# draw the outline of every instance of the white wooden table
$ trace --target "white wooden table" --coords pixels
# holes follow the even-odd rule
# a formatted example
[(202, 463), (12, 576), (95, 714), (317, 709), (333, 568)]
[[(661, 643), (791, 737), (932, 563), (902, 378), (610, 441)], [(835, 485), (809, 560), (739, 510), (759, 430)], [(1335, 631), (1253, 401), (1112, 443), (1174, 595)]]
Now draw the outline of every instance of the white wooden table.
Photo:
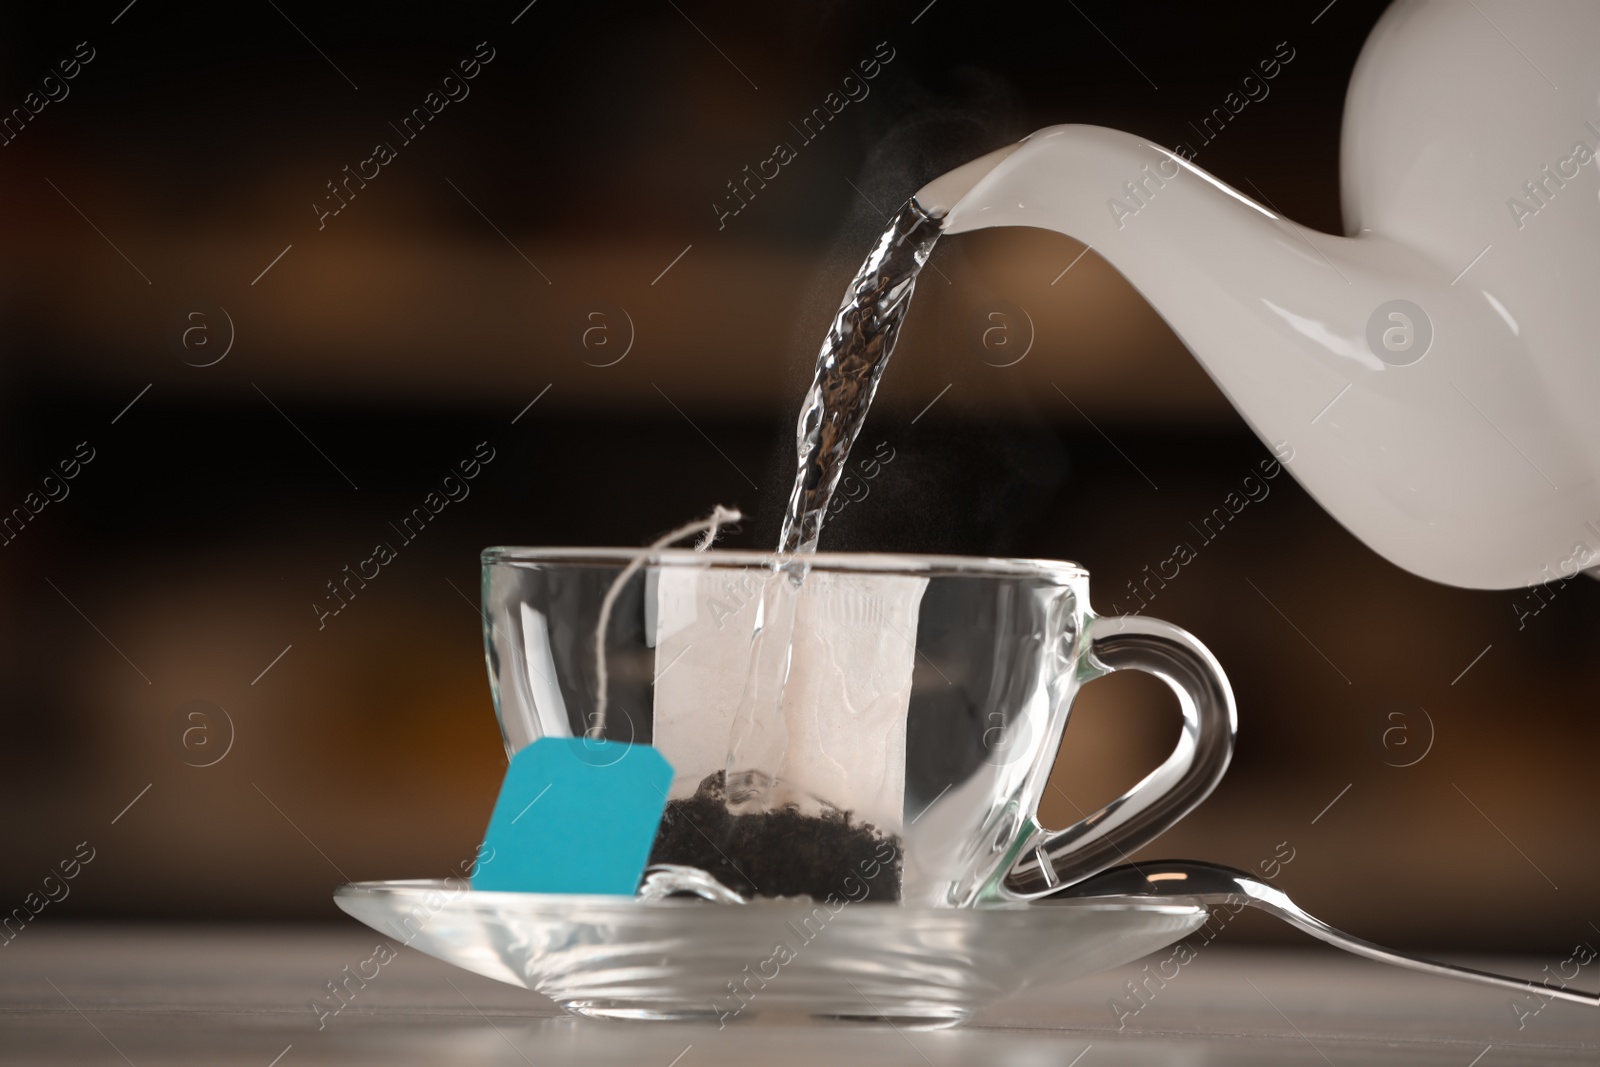
[[(567, 1017), (535, 994), (470, 975), (406, 949), (339, 1014), (321, 1020), (310, 1005), (342, 969), (370, 957), (377, 937), (352, 925), (219, 928), (40, 923), (0, 949), (0, 1064), (188, 1064), (302, 1067), (313, 1064), (494, 1064), (512, 1067), (614, 1064), (672, 1067), (871, 1064), (875, 1067), (1044, 1067), (1142, 1065), (1422, 1064), (1461, 1067), (1600, 1061), (1600, 1010), (1553, 1002), (1519, 1020), (1506, 993), (1392, 970), (1314, 946), (1303, 951), (1209, 949), (1150, 997), (1119, 1033), (1111, 1002), (1139, 972), (1136, 967), (1024, 992), (963, 1029), (920, 1033), (845, 1024), (804, 1026), (601, 1023)], [(1535, 976), (1546, 961), (1497, 959), (1475, 963)]]

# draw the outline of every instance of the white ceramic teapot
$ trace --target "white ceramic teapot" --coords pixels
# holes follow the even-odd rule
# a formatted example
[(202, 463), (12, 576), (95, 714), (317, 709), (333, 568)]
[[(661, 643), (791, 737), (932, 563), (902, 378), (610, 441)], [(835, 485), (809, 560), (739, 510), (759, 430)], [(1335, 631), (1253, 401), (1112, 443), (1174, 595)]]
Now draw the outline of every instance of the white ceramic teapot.
[(1293, 455), (1288, 467), (1318, 501), (1376, 552), (1417, 575), (1458, 586), (1507, 589), (1569, 576), (1600, 563), (1600, 171), (1600, 4), (1592, 1), (1400, 0), (1383, 15), (1363, 49), (1348, 93), (1341, 150), (1345, 238), (1301, 228), (1158, 145), (1121, 132), (1081, 125), (1055, 126), (957, 169), (923, 188), (915, 199), (951, 233), (1020, 224), (1053, 229), (1089, 244), (1138, 288), (1202, 363), (1263, 441)]

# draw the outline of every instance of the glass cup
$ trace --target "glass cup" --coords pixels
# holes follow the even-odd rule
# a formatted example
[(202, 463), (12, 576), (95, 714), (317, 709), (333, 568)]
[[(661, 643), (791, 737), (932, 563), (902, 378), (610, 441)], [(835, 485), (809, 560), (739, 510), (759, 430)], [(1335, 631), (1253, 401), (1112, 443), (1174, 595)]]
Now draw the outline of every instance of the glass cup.
[[(699, 866), (744, 895), (780, 895), (763, 888), (762, 865), (816, 866), (810, 885), (835, 885), (839, 896), (955, 908), (1031, 900), (1103, 870), (1152, 840), (1209, 795), (1229, 764), (1237, 724), (1233, 695), (1219, 663), (1192, 635), (1170, 624), (1140, 616), (1096, 616), (1089, 606), (1087, 571), (1067, 562), (885, 554), (819, 553), (804, 559), (805, 579), (798, 587), (770, 555), (733, 551), (496, 547), (482, 552), (485, 649), (496, 709), (508, 755), (546, 735), (656, 744), (677, 772), (653, 861)], [(1101, 810), (1060, 831), (1040, 827), (1036, 810), (1080, 685), (1127, 668), (1156, 675), (1176, 694), (1184, 725), (1174, 751), (1158, 768)], [(805, 834), (775, 839), (784, 813), (875, 834), (871, 855)]]

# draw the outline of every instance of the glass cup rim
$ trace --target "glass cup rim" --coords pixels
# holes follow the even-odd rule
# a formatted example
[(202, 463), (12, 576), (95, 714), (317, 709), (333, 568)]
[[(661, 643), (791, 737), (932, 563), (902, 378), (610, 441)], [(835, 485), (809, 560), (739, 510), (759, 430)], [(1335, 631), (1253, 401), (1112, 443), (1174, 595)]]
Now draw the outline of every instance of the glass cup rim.
[[(818, 552), (808, 556), (812, 570), (869, 574), (904, 574), (922, 576), (1024, 577), (1050, 580), (1063, 585), (1087, 579), (1088, 571), (1076, 562), (1040, 559), (963, 556), (934, 554), (862, 552)], [(687, 548), (644, 548), (493, 546), (483, 549), (479, 558), (485, 567), (506, 564), (625, 565), (642, 555), (653, 566), (678, 566), (713, 569), (743, 569), (769, 566), (779, 554), (752, 550), (714, 548), (703, 551)]]

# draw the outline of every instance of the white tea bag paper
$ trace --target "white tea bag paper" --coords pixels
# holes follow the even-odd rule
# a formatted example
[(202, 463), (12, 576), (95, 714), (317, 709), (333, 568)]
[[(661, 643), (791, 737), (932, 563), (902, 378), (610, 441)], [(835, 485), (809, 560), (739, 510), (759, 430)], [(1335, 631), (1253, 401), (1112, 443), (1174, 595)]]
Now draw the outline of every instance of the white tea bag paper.
[[(780, 800), (793, 800), (812, 810), (823, 805), (851, 812), (851, 821), (871, 823), (886, 833), (900, 832), (904, 799), (905, 729), (915, 657), (917, 618), (927, 579), (910, 575), (874, 575), (813, 571), (806, 576), (794, 604), (790, 666), (780, 715), (776, 708), (757, 701), (755, 738), (736, 721), (751, 662), (753, 633), (767, 583), (789, 581), (788, 576), (755, 569), (740, 571), (672, 567), (661, 570), (658, 589), (653, 743), (675, 767), (673, 797), (691, 796), (704, 778), (729, 767), (730, 748), (743, 737), (732, 769), (761, 771), (778, 781)], [(768, 617), (770, 639), (785, 619)]]

